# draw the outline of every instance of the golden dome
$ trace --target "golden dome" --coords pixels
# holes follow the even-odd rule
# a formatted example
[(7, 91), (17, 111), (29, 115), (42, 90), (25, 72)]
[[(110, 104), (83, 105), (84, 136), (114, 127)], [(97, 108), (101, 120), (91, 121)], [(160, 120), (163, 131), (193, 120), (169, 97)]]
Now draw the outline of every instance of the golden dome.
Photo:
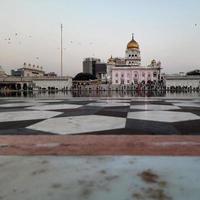
[(127, 48), (128, 49), (139, 49), (139, 44), (134, 40), (134, 36), (132, 34), (132, 40), (128, 43)]

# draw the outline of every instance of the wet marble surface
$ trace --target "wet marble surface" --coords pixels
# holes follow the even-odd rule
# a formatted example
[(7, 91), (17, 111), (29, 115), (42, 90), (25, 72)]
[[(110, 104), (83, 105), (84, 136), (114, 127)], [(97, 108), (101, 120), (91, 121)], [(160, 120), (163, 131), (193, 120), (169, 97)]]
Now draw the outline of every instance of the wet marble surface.
[[(56, 96), (52, 98), (0, 98), (0, 134), (10, 134), (14, 135), (19, 134), (28, 135), (33, 134), (85, 134), (87, 130), (91, 134), (153, 134), (161, 135), (162, 134), (181, 134), (200, 135), (200, 98), (196, 98), (182, 97), (178, 98), (156, 97), (127, 97), (122, 98), (102, 97), (92, 97), (56, 98)], [(60, 113), (43, 117), (39, 115), (45, 112), (40, 111), (54, 111)], [(124, 122), (118, 125), (114, 122), (116, 118)], [(69, 127), (73, 129), (73, 131), (69, 131)], [(93, 119), (90, 115), (96, 116)], [(54, 127), (51, 123), (56, 123)], [(109, 126), (105, 125), (109, 122)]]
[(101, 107), (123, 107), (130, 106), (130, 104), (128, 103), (126, 103), (118, 101), (117, 102), (113, 100), (114, 101), (108, 101), (93, 103), (89, 103), (88, 106)]
[(195, 120), (199, 120), (200, 118), (200, 117), (194, 114), (185, 112), (181, 112), (167, 111), (144, 111), (140, 112), (129, 112), (128, 114), (128, 118), (131, 119), (147, 120), (150, 121), (168, 122), (177, 122), (184, 121)]
[(174, 103), (175, 106), (186, 107), (195, 107), (200, 108), (200, 102), (181, 102), (179, 103)]
[(70, 109), (74, 109), (82, 107), (82, 105), (68, 104), (52, 104), (54, 105), (49, 105), (35, 106), (29, 107), (26, 109), (37, 110), (55, 110)]
[(199, 188), (200, 182), (200, 175), (199, 171), (200, 161), (199, 157), (163, 157), (159, 156), (155, 157), (127, 156), (109, 156), (71, 157), (58, 157), (54, 156), (48, 157), (32, 157), (0, 156), (0, 199), (18, 200), (25, 199), (33, 200), (37, 199), (50, 200), (76, 199), (99, 200), (105, 199), (114, 200), (138, 200), (142, 199), (167, 200), (199, 200), (200, 192)]
[(92, 115), (85, 115), (83, 116), (65, 117), (48, 119), (44, 121), (35, 124), (31, 126), (27, 127), (29, 129), (43, 131), (58, 134), (71, 134), (86, 133), (102, 131), (108, 130), (121, 129), (125, 128), (126, 120), (125, 118), (113, 117), (108, 116)]
[[(20, 107), (26, 107), (35, 105), (37, 102), (27, 102), (29, 103), (25, 102), (26, 103), (22, 102), (18, 102), (20, 103), (11, 103), (1, 104), (0, 107), (5, 108)], [(41, 105), (43, 104), (38, 104)]]
[(0, 112), (0, 122), (8, 122), (28, 120), (43, 119), (45, 119), (57, 116), (58, 115), (62, 114), (61, 112), (47, 111), (17, 111), (13, 112)]
[(146, 104), (144, 105), (133, 105), (132, 104), (131, 109), (146, 110), (153, 110), (157, 111), (162, 110), (160, 111), (165, 110), (176, 110), (181, 109), (177, 106), (163, 105), (150, 104)]

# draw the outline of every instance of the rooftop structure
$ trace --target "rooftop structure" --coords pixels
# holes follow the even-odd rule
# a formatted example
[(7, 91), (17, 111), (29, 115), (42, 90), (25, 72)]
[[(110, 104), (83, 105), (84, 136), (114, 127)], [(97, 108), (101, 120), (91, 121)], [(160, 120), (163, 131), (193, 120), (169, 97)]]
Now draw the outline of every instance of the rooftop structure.
[(7, 75), (1, 66), (0, 67), (0, 77), (6, 77)]

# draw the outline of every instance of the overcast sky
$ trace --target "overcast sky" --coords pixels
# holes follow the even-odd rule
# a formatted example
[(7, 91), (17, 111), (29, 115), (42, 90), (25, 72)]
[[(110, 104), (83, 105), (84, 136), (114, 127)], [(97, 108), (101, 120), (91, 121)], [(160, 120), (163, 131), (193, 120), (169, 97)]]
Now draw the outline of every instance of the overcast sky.
[(0, 65), (8, 72), (13, 68), (21, 67), (25, 62), (43, 66), (46, 71), (54, 71), (60, 75), (60, 24), (63, 23), (64, 29), (63, 33), (64, 39), (64, 74), (73, 76), (82, 70), (82, 60), (86, 57), (97, 57), (105, 61), (112, 55), (118, 57), (124, 57), (126, 46), (131, 38), (131, 33), (134, 32), (136, 41), (140, 44), (142, 59), (142, 65), (147, 65), (153, 58), (162, 62), (164, 72), (173, 73), (192, 70), (200, 67), (200, 0), (56, 0), (0, 0)]

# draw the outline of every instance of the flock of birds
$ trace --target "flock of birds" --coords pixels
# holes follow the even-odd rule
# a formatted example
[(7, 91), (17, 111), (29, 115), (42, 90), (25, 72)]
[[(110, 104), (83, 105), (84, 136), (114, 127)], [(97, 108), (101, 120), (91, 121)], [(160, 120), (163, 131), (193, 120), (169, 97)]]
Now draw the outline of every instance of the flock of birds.
[[(32, 35), (24, 35), (16, 32), (9, 35), (9, 36), (4, 38), (4, 41), (7, 42), (8, 45), (10, 45), (15, 42), (19, 43), (18, 44), (18, 45), (22, 45), (23, 44), (22, 42), (23, 40), (29, 38), (27, 39), (31, 39), (32, 37)], [(84, 44), (78, 41), (74, 41), (70, 40), (72, 41), (68, 41), (66, 45), (68, 46), (69, 45), (77, 45), (81, 46), (88, 45), (92, 45), (95, 43), (91, 42), (90, 42), (86, 44), (86, 43)], [(193, 25), (196, 27), (199, 25), (197, 23)], [(40, 57), (36, 57), (37, 61), (39, 58)], [(65, 46), (63, 49), (64, 50), (66, 50)], [(56, 48), (59, 50), (60, 50), (60, 48)]]
[[(10, 35), (6, 37), (0, 36), (0, 40), (1, 38), (5, 41), (7, 45), (17, 44), (19, 45), (23, 45), (23, 41), (25, 41), (25, 40), (33, 38), (33, 36), (31, 35), (25, 35), (20, 33), (14, 32), (16, 33), (8, 34)], [(72, 45), (76, 45), (81, 46), (90, 45), (90, 46), (94, 44), (93, 42), (86, 43), (84, 44), (78, 41), (73, 41), (71, 40), (66, 43), (67, 46)], [(39, 57), (34, 58), (37, 60), (39, 60)], [(63, 49), (65, 52), (66, 48), (66, 47), (64, 47)], [(60, 48), (57, 48), (57, 50), (60, 50)]]
[[(7, 43), (8, 44), (12, 44), (12, 43), (14, 40), (19, 42), (18, 43), (20, 46), (21, 44), (21, 39), (23, 38), (20, 38), (18, 33), (14, 33), (14, 35), (12, 34), (8, 37), (4, 38), (4, 39)], [(32, 38), (32, 36), (30, 35), (26, 36), (24, 37)]]
[[(9, 37), (4, 38), (4, 42), (5, 41), (8, 43), (6, 44), (11, 44), (15, 41), (18, 41), (18, 44), (21, 45), (23, 40), (23, 39), (32, 38), (32, 35), (22, 35), (22, 34), (20, 35), (19, 33), (15, 33), (8, 36)], [(83, 44), (81, 42), (75, 41), (68, 41), (67, 45), (77, 45), (82, 46)], [(90, 42), (86, 45), (93, 45), (93, 42)]]
[[(11, 44), (15, 45), (17, 44), (18, 45), (23, 45), (23, 41), (28, 40), (26, 39), (30, 40), (34, 37), (31, 35), (26, 35), (16, 32), (11, 34), (10, 34), (6, 37), (2, 35), (4, 34), (0, 34), (0, 40), (3, 41), (8, 45), (13, 45)], [(87, 45), (92, 45), (95, 43), (91, 42), (87, 43), (84, 44), (78, 41), (73, 41), (71, 40), (66, 43), (67, 46), (72, 45), (84, 46)], [(34, 59), (39, 60), (40, 58), (38, 56)], [(66, 47), (64, 47), (63, 49), (65, 52), (66, 48)], [(60, 50), (60, 48), (57, 48), (57, 50)]]

